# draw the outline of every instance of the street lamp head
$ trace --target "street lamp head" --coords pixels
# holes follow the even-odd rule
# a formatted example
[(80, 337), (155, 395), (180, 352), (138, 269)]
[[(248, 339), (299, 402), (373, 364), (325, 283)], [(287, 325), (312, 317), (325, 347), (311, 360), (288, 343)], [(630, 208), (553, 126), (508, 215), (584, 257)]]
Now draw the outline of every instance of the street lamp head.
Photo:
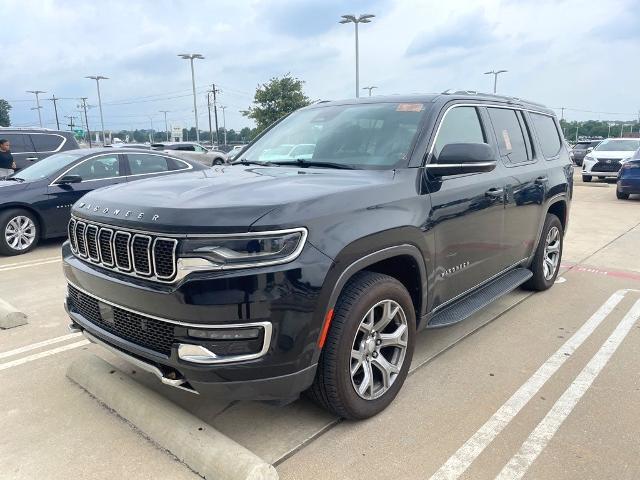
[(491, 74), (493, 74), (496, 72), (492, 71), (488, 71), (483, 73), (486, 75)]
[(192, 54), (178, 54), (178, 56), (184, 59), (202, 59), (206, 58), (202, 55), (200, 54), (190, 53)]
[(370, 19), (374, 18), (376, 16), (372, 14), (361, 14), (357, 20), (361, 23), (370, 23), (371, 21)]
[(503, 70), (498, 70), (498, 71), (494, 73), (498, 74), (508, 72), (508, 70), (507, 70), (501, 69)]
[(99, 75), (94, 75), (96, 76), (87, 76), (84, 78), (95, 80), (97, 81), (105, 79), (110, 79), (107, 77)]
[(345, 24), (348, 23), (352, 23), (350, 22), (356, 23), (357, 21), (355, 15), (349, 14), (347, 15), (343, 15), (341, 16), (342, 18), (339, 23)]

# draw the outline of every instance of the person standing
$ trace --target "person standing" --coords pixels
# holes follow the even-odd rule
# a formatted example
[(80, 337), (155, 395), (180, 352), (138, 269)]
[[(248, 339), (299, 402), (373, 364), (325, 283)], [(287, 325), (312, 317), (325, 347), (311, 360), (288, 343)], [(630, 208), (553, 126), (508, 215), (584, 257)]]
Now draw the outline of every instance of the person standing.
[(5, 177), (14, 173), (14, 169), (16, 168), (16, 165), (10, 150), (10, 142), (5, 139), (0, 139), (0, 179)]

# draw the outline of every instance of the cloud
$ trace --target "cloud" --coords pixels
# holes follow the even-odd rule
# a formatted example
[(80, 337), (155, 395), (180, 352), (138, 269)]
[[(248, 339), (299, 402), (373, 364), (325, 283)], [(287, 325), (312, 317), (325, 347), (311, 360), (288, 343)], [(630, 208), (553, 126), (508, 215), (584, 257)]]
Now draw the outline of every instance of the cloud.
[(413, 40), (405, 53), (410, 56), (426, 54), (430, 54), (436, 51), (444, 49), (473, 50), (492, 42), (495, 40), (493, 25), (487, 20), (482, 10), (475, 11), (456, 18), (452, 19), (440, 28), (434, 31), (420, 35)]

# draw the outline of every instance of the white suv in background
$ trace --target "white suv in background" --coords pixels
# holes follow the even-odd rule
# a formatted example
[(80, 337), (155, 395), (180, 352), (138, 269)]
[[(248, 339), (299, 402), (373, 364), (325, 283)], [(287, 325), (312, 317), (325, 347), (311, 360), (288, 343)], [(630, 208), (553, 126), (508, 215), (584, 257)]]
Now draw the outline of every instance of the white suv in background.
[(603, 141), (587, 155), (584, 158), (582, 166), (582, 177), (584, 182), (590, 182), (593, 176), (597, 176), (599, 179), (610, 178), (616, 178), (623, 163), (632, 158), (634, 154), (640, 147), (640, 139), (626, 138), (620, 138), (612, 139), (611, 138)]

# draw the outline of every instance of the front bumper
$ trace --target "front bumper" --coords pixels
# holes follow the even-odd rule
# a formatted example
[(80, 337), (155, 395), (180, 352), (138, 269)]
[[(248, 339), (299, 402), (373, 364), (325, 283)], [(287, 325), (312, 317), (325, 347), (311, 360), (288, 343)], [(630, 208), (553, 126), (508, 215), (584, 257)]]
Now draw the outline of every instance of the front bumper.
[[(249, 270), (194, 274), (175, 285), (165, 285), (124, 276), (87, 263), (75, 257), (66, 242), (63, 248), (63, 268), (71, 289), (80, 290), (101, 308), (106, 304), (128, 319), (133, 318), (155, 335), (150, 322), (165, 324), (173, 336), (166, 349), (155, 348), (154, 343), (145, 344), (139, 332), (112, 328), (105, 322), (92, 321), (83, 309), (76, 306), (78, 296), (68, 295), (65, 306), (75, 327), (88, 334), (89, 338), (108, 347), (128, 360), (135, 359), (167, 384), (204, 394), (233, 399), (275, 400), (294, 397), (311, 385), (315, 374), (317, 355), (317, 342), (324, 317), (323, 307), (317, 302), (322, 283), (332, 264), (330, 259), (308, 244), (294, 263)], [(214, 363), (187, 361), (179, 355), (179, 344), (209, 348), (210, 342), (189, 336), (188, 328), (224, 328), (264, 325), (264, 348), (257, 348), (258, 355)]]

